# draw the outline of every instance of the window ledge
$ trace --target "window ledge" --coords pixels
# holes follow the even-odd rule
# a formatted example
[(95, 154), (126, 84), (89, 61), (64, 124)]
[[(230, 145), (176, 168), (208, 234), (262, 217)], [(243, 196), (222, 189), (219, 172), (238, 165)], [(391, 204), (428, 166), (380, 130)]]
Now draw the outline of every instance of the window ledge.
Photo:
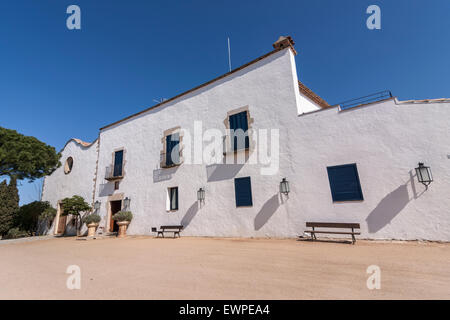
[(124, 176), (122, 175), (120, 176), (111, 176), (105, 177), (106, 180), (111, 181), (120, 180), (124, 178)]
[(226, 155), (236, 154), (244, 151), (247, 152), (251, 151), (250, 150), (250, 148), (246, 148), (244, 149), (232, 150), (224, 151), (223, 154)]
[(161, 168), (169, 168), (181, 166), (182, 163), (178, 164), (166, 165), (162, 165)]
[(333, 205), (335, 202), (336, 204), (345, 203), (349, 203), (362, 202), (365, 200), (363, 199), (359, 200), (350, 200), (336, 201), (332, 201)]

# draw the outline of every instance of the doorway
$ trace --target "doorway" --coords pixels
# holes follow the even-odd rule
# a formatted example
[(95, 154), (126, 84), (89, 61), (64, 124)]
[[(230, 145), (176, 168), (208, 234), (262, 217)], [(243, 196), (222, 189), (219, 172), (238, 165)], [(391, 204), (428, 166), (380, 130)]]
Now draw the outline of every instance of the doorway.
[(122, 202), (121, 200), (117, 200), (115, 201), (110, 201), (110, 229), (109, 227), (110, 232), (118, 232), (119, 228), (116, 221), (112, 219), (112, 216), (116, 213), (120, 211), (122, 207)]
[(57, 235), (63, 235), (65, 232), (66, 224), (67, 220), (67, 216), (63, 215), (63, 211), (62, 207), (60, 203), (58, 203), (58, 207), (59, 211), (57, 219), (56, 232)]

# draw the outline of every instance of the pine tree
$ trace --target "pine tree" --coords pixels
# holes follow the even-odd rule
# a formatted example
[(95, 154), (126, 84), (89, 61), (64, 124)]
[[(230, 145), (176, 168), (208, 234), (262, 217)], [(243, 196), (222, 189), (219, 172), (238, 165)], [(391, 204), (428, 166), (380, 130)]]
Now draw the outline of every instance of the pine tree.
[(0, 234), (4, 234), (8, 232), (8, 230), (14, 226), (15, 216), (17, 214), (19, 207), (19, 198), (16, 178), (12, 177), (8, 186), (5, 180), (0, 183)]

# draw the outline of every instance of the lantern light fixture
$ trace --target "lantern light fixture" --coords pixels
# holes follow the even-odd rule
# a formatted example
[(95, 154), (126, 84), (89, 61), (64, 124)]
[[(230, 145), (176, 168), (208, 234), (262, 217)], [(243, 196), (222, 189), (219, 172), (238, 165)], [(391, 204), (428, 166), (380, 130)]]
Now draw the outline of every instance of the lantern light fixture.
[(280, 183), (280, 193), (287, 195), (289, 194), (290, 190), (289, 181), (285, 179), (284, 177)]
[(417, 168), (415, 168), (418, 181), (423, 184), (427, 187), (433, 180), (433, 179), (430, 167), (424, 165), (424, 163), (420, 162), (419, 163)]
[(130, 206), (130, 202), (131, 200), (127, 197), (123, 200), (124, 210), (124, 211), (128, 211)]
[(97, 200), (96, 202), (95, 200), (94, 207), (95, 211), (98, 211), (100, 209), (101, 203), (101, 202)]
[(197, 200), (201, 202), (203, 202), (205, 199), (205, 192), (204, 188), (201, 187), (197, 192)]

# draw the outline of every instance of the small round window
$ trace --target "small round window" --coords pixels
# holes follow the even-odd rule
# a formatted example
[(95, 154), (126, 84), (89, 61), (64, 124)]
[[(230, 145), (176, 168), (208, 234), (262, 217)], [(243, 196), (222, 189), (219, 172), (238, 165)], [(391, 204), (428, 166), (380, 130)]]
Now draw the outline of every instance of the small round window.
[(65, 174), (69, 174), (72, 170), (73, 164), (73, 159), (72, 157), (68, 157), (65, 164), (64, 170)]

